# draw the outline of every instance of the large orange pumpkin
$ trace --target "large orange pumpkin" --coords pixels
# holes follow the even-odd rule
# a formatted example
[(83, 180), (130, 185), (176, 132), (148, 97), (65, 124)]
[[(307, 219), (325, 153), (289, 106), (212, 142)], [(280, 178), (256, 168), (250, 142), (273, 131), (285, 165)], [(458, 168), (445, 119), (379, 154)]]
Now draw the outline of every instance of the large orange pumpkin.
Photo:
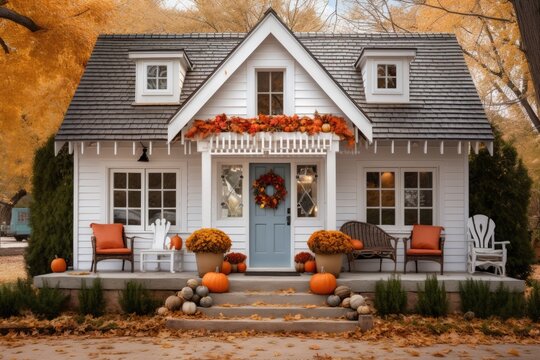
[(202, 284), (208, 288), (210, 292), (217, 293), (223, 293), (228, 291), (229, 287), (229, 283), (228, 278), (225, 274), (217, 272), (220, 269), (216, 269), (216, 272), (209, 272), (204, 275), (202, 279)]
[(62, 258), (58, 258), (58, 256), (55, 256), (55, 258), (51, 263), (51, 270), (56, 273), (65, 272), (67, 267), (66, 261)]
[(226, 275), (230, 274), (232, 270), (232, 268), (231, 264), (227, 261), (223, 261), (221, 269), (221, 272)]
[(237, 264), (237, 271), (241, 273), (245, 272), (247, 268), (247, 266), (245, 262)]
[(316, 262), (313, 260), (309, 260), (304, 264), (304, 268), (305, 272), (314, 273), (316, 272)]
[(357, 239), (352, 239), (352, 243), (354, 250), (362, 250), (364, 247), (364, 245), (362, 241)]
[(171, 238), (170, 247), (170, 249), (181, 250), (182, 248), (182, 238), (177, 234)]
[(325, 295), (332, 294), (337, 286), (337, 282), (335, 276), (332, 274), (324, 272), (324, 268), (322, 268), (320, 273), (314, 274), (310, 280), (310, 289), (313, 293), (321, 295)]

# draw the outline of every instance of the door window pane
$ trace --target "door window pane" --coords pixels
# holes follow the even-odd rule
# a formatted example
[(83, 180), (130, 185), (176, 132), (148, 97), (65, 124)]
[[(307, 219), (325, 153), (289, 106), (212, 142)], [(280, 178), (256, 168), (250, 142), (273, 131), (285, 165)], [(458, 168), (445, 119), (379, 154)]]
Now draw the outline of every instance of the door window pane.
[(296, 178), (297, 186), (297, 217), (316, 217), (318, 212), (317, 193), (318, 176), (317, 171), (317, 165), (298, 165)]
[(223, 218), (238, 217), (243, 217), (243, 198), (242, 194), (243, 178), (243, 169), (241, 165), (223, 165), (221, 168), (221, 215)]
[(366, 222), (378, 225), (395, 225), (396, 203), (395, 178), (395, 172), (386, 171), (366, 172)]

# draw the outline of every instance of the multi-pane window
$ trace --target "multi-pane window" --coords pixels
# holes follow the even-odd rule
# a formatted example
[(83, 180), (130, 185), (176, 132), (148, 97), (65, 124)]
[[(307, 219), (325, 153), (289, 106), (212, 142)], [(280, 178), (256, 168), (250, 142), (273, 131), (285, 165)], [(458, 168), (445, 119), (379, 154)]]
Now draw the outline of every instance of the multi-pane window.
[(147, 67), (146, 86), (147, 90), (168, 90), (168, 70), (166, 65), (148, 65)]
[(377, 89), (397, 89), (397, 68), (395, 64), (377, 64)]
[(243, 169), (241, 165), (223, 165), (221, 168), (221, 217), (225, 218), (234, 217), (242, 217), (243, 213), (242, 193), (243, 179)]
[(396, 221), (396, 189), (395, 172), (389, 171), (371, 171), (366, 173), (366, 218), (368, 223), (379, 225), (395, 225)]
[(433, 172), (428, 171), (424, 172), (405, 171), (403, 177), (404, 175), (404, 224), (407, 225), (420, 224), (429, 225), (433, 224)]
[(128, 225), (141, 225), (141, 213), (142, 207), (141, 194), (142, 174), (138, 172), (113, 172), (113, 222)]
[(257, 114), (274, 115), (283, 114), (284, 88), (283, 82), (284, 80), (284, 71), (257, 71)]
[(147, 214), (148, 224), (152, 224), (157, 219), (163, 218), (168, 220), (172, 226), (176, 225), (177, 174), (174, 172), (148, 172), (148, 201)]
[(297, 182), (297, 217), (316, 217), (318, 212), (317, 197), (317, 165), (298, 165), (296, 178)]

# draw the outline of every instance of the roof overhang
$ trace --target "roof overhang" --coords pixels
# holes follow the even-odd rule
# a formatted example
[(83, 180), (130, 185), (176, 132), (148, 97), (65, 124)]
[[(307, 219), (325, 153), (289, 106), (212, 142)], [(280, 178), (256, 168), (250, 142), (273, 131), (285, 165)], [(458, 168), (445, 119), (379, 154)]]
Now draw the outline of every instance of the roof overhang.
[(168, 128), (168, 141), (173, 141), (184, 127), (211, 98), (218, 90), (261, 44), (268, 36), (272, 35), (304, 69), (359, 130), (368, 141), (372, 141), (373, 135), (371, 122), (358, 106), (345, 91), (304, 46), (279, 18), (273, 10), (269, 10), (264, 17), (245, 38), (228, 56), (185, 103), (171, 119)]
[(416, 55), (416, 48), (390, 48), (364, 48), (362, 49), (358, 58), (355, 63), (354, 67), (359, 67), (364, 60), (369, 57), (394, 57), (409, 58), (412, 60)]
[(148, 60), (157, 59), (178, 59), (182, 62), (184, 67), (189, 69), (193, 69), (193, 65), (189, 58), (183, 49), (175, 50), (153, 49), (151, 50), (130, 50), (128, 55), (130, 59), (140, 60), (144, 59)]

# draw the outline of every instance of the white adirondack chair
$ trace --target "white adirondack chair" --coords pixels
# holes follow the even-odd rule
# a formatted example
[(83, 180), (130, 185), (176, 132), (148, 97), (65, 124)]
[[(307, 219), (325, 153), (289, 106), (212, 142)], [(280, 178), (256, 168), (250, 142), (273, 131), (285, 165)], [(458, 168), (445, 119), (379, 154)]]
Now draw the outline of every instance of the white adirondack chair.
[[(150, 227), (154, 234), (152, 245), (150, 249), (141, 250), (140, 255), (140, 268), (142, 272), (145, 272), (145, 263), (157, 263), (159, 265), (164, 262), (168, 262), (170, 265), (170, 272), (175, 274), (175, 262), (179, 260), (181, 265), (182, 256), (182, 252), (173, 249), (169, 249), (171, 240), (167, 235), (171, 226), (170, 222), (165, 219), (157, 219)], [(161, 259), (162, 256), (169, 256), (169, 259)]]
[[(487, 268), (491, 266), (495, 267), (496, 273), (502, 276), (506, 274), (505, 268), (507, 259), (507, 252), (506, 245), (510, 243), (509, 241), (495, 242), (495, 222), (485, 215), (479, 214), (469, 218), (468, 223), (468, 240), (469, 244), (468, 261), (468, 272), (472, 274), (475, 272), (476, 267)], [(496, 245), (501, 245), (500, 249), (496, 249)]]

